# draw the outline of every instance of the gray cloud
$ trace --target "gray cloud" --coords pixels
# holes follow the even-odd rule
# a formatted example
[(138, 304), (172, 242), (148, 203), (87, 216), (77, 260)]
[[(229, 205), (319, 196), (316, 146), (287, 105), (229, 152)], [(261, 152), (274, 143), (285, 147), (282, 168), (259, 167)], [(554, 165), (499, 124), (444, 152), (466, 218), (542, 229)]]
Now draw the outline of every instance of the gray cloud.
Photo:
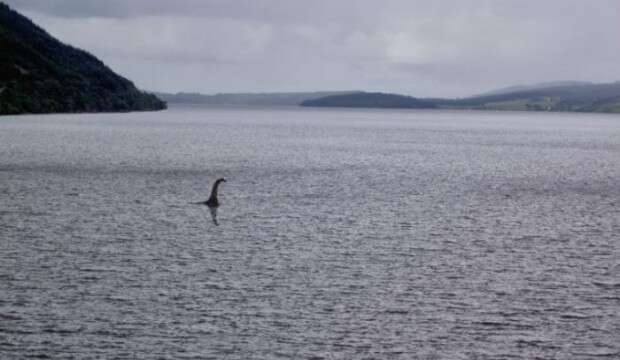
[(206, 92), (315, 90), (330, 89), (360, 89), (399, 92), (421, 96), (462, 96), (505, 85), (560, 80), (614, 81), (620, 78), (620, 43), (617, 39), (620, 21), (620, 2), (613, 0), (590, 2), (583, 0), (551, 0), (532, 2), (501, 0), (420, 1), (410, 0), (341, 0), (337, 1), (253, 0), (54, 0), (13, 0), (7, 2), (62, 40), (92, 52), (142, 88), (163, 91), (197, 91)]

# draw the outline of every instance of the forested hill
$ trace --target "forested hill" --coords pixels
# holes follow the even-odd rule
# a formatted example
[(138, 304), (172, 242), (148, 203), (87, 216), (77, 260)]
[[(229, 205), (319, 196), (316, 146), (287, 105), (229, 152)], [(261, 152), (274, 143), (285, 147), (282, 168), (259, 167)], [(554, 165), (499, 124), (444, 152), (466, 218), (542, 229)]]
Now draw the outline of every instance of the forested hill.
[(132, 82), (118, 75), (92, 55), (82, 50), (63, 44), (26, 18), (0, 2), (0, 114), (71, 112), (102, 112), (164, 109), (166, 104), (153, 95), (138, 90)]
[(375, 93), (359, 92), (350, 94), (326, 96), (322, 98), (304, 101), (300, 104), (301, 106), (322, 107), (343, 107), (376, 108), (436, 108), (437, 104), (432, 101), (402, 95), (382, 93)]

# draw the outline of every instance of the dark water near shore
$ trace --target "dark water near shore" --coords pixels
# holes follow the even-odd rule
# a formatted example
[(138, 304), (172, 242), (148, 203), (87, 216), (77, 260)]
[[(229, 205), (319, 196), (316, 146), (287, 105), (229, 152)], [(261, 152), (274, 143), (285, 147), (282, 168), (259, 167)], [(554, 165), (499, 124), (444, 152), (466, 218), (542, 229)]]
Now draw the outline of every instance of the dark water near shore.
[[(534, 359), (618, 359), (620, 353), (620, 117), (603, 115), (469, 112), (174, 108), (158, 113), (1, 117), (0, 127), (0, 358), (239, 359)], [(187, 203), (206, 199), (211, 183), (222, 175), (229, 181), (221, 187), (220, 227), (214, 227), (204, 209)]]

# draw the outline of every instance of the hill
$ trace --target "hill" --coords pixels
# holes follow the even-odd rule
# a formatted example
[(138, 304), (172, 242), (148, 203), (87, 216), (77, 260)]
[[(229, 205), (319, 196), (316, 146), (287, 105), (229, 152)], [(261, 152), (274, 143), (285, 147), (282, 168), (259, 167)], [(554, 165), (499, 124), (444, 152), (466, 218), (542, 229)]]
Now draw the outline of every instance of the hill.
[(496, 95), (519, 92), (549, 88), (563, 86), (591, 85), (591, 82), (569, 81), (556, 81), (554, 82), (548, 82), (532, 84), (511, 86), (497, 89), (473, 96), (470, 97), (478, 97)]
[(266, 106), (270, 105), (285, 106), (295, 106), (300, 104), (305, 101), (324, 97), (328, 96), (355, 93), (355, 91), (326, 91), (322, 92), (293, 92), (271, 93), (226, 93), (210, 95), (206, 95), (198, 93), (178, 93), (174, 94), (166, 93), (156, 93), (157, 96), (170, 103), (204, 104), (209, 105), (249, 105)]
[(0, 2), (0, 114), (71, 112), (102, 112), (113, 111), (158, 110), (166, 108), (166, 104), (153, 95), (138, 90), (132, 82), (118, 75), (91, 54), (63, 43), (54, 38), (27, 18), (14, 11), (4, 4)]
[(560, 85), (503, 93), (492, 95), (480, 96), (449, 101), (445, 101), (443, 105), (447, 107), (489, 110), (519, 110), (552, 111), (599, 112), (620, 112), (620, 81), (615, 83), (599, 84), (582, 83), (578, 84)]
[(334, 95), (312, 100), (308, 100), (301, 103), (301, 106), (326, 107), (343, 107), (382, 108), (436, 108), (438, 105), (431, 100), (426, 100), (402, 95), (381, 93), (358, 92), (349, 94), (338, 95)]
[(562, 82), (509, 88), (479, 96), (460, 99), (421, 99), (394, 94), (374, 93), (360, 93), (336, 96), (330, 96), (302, 103), (302, 106), (384, 108), (429, 108), (452, 109), (504, 110), (523, 111), (559, 111), (620, 113), (620, 82), (601, 84), (570, 82)]

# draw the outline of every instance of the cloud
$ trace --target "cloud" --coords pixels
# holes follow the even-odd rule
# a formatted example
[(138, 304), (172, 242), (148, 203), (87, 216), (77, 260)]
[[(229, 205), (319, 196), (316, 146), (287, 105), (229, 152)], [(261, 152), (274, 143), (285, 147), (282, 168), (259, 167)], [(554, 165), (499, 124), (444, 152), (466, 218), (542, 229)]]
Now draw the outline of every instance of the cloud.
[(311, 1), (279, 0), (131, 0), (88, 1), (84, 0), (14, 0), (7, 3), (26, 14), (61, 40), (90, 51), (142, 88), (163, 91), (197, 91), (206, 92), (315, 90), (328, 89), (361, 89), (398, 92), (422, 96), (462, 96), (510, 84), (563, 80), (615, 81), (620, 73), (620, 42), (616, 40), (620, 18), (620, 2), (609, 0), (590, 2), (571, 0), (550, 0), (535, 2), (500, 0), (421, 1), (407, 0), (372, 1), (368, 0)]

